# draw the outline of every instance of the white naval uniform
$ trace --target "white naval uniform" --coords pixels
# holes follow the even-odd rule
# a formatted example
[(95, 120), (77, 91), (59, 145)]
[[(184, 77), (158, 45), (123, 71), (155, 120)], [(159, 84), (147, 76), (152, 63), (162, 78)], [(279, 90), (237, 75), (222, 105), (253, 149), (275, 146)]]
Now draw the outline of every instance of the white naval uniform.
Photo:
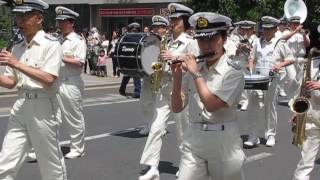
[(146, 125), (149, 130), (152, 123), (153, 114), (154, 110), (155, 99), (156, 95), (151, 89), (151, 83), (152, 77), (150, 76), (144, 76), (142, 79), (142, 83), (140, 97), (140, 101), (142, 113), (144, 121), (144, 122), (148, 123)]
[[(281, 88), (278, 90), (284, 90), (287, 95), (294, 94), (290, 92), (293, 90), (291, 89), (286, 88), (290, 86), (288, 86), (289, 81), (291, 81), (287, 75), (287, 74), (294, 73), (295, 73), (295, 71), (294, 64), (290, 64), (292, 65), (287, 66), (279, 71), (279, 83), (278, 87)], [(282, 38), (283, 36), (284, 35), (290, 32), (288, 29), (285, 29), (282, 33), (279, 29), (275, 34), (275, 37), (278, 38)]]
[[(250, 51), (246, 54), (240, 50), (238, 50), (239, 52), (235, 54), (234, 56), (232, 52), (233, 57), (228, 56), (231, 58), (231, 59), (236, 61), (243, 71), (244, 74), (248, 74), (247, 66), (248, 64), (248, 58), (250, 54)], [(241, 95), (241, 98), (239, 104), (243, 105), (243, 104), (247, 103), (248, 105), (248, 91), (244, 89)], [(248, 41), (251, 46), (253, 45), (258, 38), (255, 34), (253, 34), (249, 37)], [(236, 41), (238, 42), (232, 43), (228, 43), (231, 45), (236, 46), (236, 52), (239, 46), (240, 40)], [(229, 48), (228, 46), (225, 46), (225, 48), (234, 49), (234, 47)], [(228, 53), (228, 50), (227, 51)], [(229, 52), (230, 54), (230, 51)]]
[[(7, 67), (5, 75), (14, 77), (17, 83), (18, 92), (19, 96), (12, 109), (8, 124), (7, 133), (4, 139), (0, 156), (0, 180), (14, 179), (25, 158), (31, 147), (33, 147), (37, 155), (37, 159), (39, 166), (42, 180), (66, 180), (67, 178), (64, 160), (59, 144), (59, 139), (58, 135), (59, 123), (56, 118), (57, 103), (56, 101), (57, 83), (49, 87), (44, 87), (41, 83), (14, 69)], [(41, 70), (57, 77), (58, 77), (61, 64), (62, 54), (61, 46), (57, 39), (47, 34), (43, 30), (39, 30), (29, 44), (25, 40), (14, 47), (12, 52), (22, 63)]]
[[(261, 90), (250, 90), (248, 94), (249, 98), (248, 115), (249, 132), (256, 136), (258, 132), (264, 131), (265, 138), (276, 135), (277, 117), (276, 105), (277, 101), (277, 88), (279, 80), (277, 72), (269, 84), (268, 90), (260, 94)], [(291, 52), (286, 43), (278, 38), (274, 37), (268, 42), (264, 40), (257, 40), (253, 47), (250, 55), (250, 59), (254, 59), (256, 62), (255, 71), (259, 74), (264, 76), (269, 77), (269, 73), (272, 69), (273, 66), (282, 61), (287, 60), (293, 60), (293, 56)], [(263, 117), (259, 117), (259, 114), (263, 114)], [(264, 114), (260, 112), (264, 109)], [(262, 129), (260, 128), (265, 127)]]
[[(153, 122), (143, 152), (140, 162), (140, 164), (143, 164), (151, 166), (158, 166), (160, 159), (160, 153), (162, 145), (162, 138), (166, 131), (167, 122), (171, 119), (171, 120), (175, 120), (176, 124), (177, 130), (178, 145), (180, 145), (182, 136), (185, 129), (188, 125), (188, 121), (185, 116), (184, 112), (180, 113), (173, 113), (170, 106), (171, 104), (172, 78), (171, 72), (169, 70), (169, 65), (163, 75), (161, 83), (161, 88), (158, 94), (156, 95), (154, 112), (153, 115)], [(168, 50), (170, 51), (175, 55), (189, 54), (198, 55), (199, 51), (197, 43), (192, 37), (185, 33), (183, 33), (175, 40), (170, 40), (168, 44)]]
[[(231, 60), (224, 54), (215, 64), (208, 68), (205, 62), (200, 65), (200, 72), (203, 76), (210, 91), (229, 106), (212, 112), (208, 112), (201, 101), (194, 81), (191, 75), (187, 74), (183, 79), (183, 90), (186, 95), (186, 103), (188, 106), (190, 125), (185, 134), (182, 144), (181, 152), (182, 154), (179, 169), (180, 170), (178, 180), (244, 180), (242, 166), (245, 159), (245, 155), (242, 149), (242, 142), (238, 128), (236, 110), (240, 95), (244, 87), (244, 80), (243, 71), (235, 69), (226, 62)], [(207, 123), (208, 130), (203, 130), (201, 124)], [(214, 130), (209, 128), (219, 128)]]
[[(316, 157), (319, 151), (320, 145), (320, 90), (315, 90), (311, 92), (310, 104), (311, 104), (310, 108), (307, 113), (307, 119), (305, 135), (306, 135), (306, 140), (304, 141), (301, 153), (302, 156), (298, 164), (294, 174), (293, 180), (310, 180), (311, 173), (315, 166)], [(320, 59), (312, 61), (311, 76), (311, 80), (320, 82), (320, 69), (319, 71)]]
[[(76, 152), (80, 154), (84, 153), (84, 149), (85, 123), (83, 113), (82, 97), (84, 89), (84, 83), (81, 77), (82, 67), (74, 67), (68, 64), (63, 62), (60, 71), (60, 75), (59, 80), (60, 84), (59, 88), (59, 92), (57, 96), (59, 104), (58, 114), (58, 118), (60, 122), (66, 123), (66, 125), (71, 141), (70, 151)], [(84, 64), (86, 55), (86, 45), (84, 39), (80, 36), (75, 33), (76, 32), (72, 32), (63, 39), (61, 39), (63, 52), (63, 56), (73, 56), (75, 59)]]
[(295, 88), (295, 93), (292, 95), (297, 95), (299, 92), (300, 87), (302, 82), (303, 74), (303, 69), (306, 52), (306, 48), (304, 44), (304, 42), (303, 35), (300, 33), (295, 33), (294, 35), (290, 37), (287, 41), (287, 43), (292, 52), (295, 59), (295, 63), (294, 65), (296, 73), (296, 79), (298, 84), (298, 88), (296, 90)]

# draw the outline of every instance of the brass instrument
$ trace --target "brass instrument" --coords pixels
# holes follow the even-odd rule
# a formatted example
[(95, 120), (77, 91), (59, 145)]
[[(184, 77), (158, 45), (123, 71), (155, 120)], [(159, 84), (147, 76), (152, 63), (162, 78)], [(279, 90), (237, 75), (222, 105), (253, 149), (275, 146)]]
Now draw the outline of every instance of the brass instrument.
[[(166, 62), (162, 59), (161, 58), (159, 54), (159, 56), (158, 61), (153, 63), (152, 66), (153, 71), (154, 71), (152, 75), (151, 76), (151, 85), (150, 87), (152, 92), (154, 93), (158, 93), (161, 87), (161, 81), (163, 74), (164, 69), (165, 71)], [(167, 49), (168, 38), (168, 34), (166, 31), (166, 33), (162, 38), (160, 46), (160, 55), (162, 51)]]
[(305, 1), (299, 0), (286, 0), (285, 4), (284, 5), (284, 13), (286, 18), (288, 19), (293, 16), (299, 16), (301, 18), (300, 21), (301, 24), (306, 20), (307, 16), (307, 8), (304, 2)]
[(310, 51), (308, 55), (307, 60), (305, 63), (304, 68), (304, 75), (301, 87), (299, 96), (289, 103), (290, 109), (296, 114), (296, 118), (294, 120), (292, 129), (294, 134), (292, 144), (297, 145), (295, 146), (301, 147), (305, 139), (305, 128), (307, 113), (310, 107), (310, 100), (309, 102), (310, 95), (304, 88), (307, 81), (311, 81), (311, 63), (314, 53), (320, 53), (320, 50), (314, 47)]

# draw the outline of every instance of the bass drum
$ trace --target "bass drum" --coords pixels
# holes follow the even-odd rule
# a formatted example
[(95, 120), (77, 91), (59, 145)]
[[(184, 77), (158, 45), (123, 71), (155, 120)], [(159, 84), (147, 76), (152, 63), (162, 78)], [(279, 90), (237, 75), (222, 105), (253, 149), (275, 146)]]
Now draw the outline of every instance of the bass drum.
[(146, 75), (150, 75), (153, 73), (152, 64), (158, 61), (160, 53), (160, 37), (154, 34), (150, 33), (125, 33), (120, 39), (117, 44), (115, 48), (114, 56), (116, 57), (119, 69), (119, 71), (125, 75), (133, 76), (138, 77), (142, 77)]

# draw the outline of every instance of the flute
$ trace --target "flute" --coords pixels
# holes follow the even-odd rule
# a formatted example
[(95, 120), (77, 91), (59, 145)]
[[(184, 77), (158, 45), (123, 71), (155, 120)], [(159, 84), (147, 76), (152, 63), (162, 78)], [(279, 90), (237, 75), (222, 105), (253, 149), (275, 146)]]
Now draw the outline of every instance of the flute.
[[(211, 52), (209, 53), (203, 54), (195, 57), (197, 64), (201, 62), (204, 62), (204, 58), (211, 57), (215, 55), (215, 52)], [(170, 65), (180, 63), (184, 62), (183, 61), (179, 59), (174, 60), (170, 61), (169, 60), (168, 65)]]

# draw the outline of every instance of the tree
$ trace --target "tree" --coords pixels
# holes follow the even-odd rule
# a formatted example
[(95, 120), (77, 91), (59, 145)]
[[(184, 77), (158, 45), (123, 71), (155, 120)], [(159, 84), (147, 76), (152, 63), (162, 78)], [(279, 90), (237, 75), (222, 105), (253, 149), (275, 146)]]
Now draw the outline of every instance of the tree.
[[(183, 3), (192, 8), (197, 12), (216, 12), (227, 16), (231, 18), (234, 22), (246, 19), (254, 21), (258, 21), (263, 16), (269, 15), (278, 18), (284, 17), (284, 12), (283, 8), (286, 0), (209, 0), (205, 1), (193, 0), (183, 0)], [(320, 24), (320, 5), (317, 0), (306, 0), (306, 5), (308, 9), (308, 16), (306, 21), (304, 25), (309, 28), (313, 28)]]
[[(220, 14), (225, 15), (231, 18), (235, 22), (242, 20), (250, 20), (258, 22), (262, 16), (270, 15), (276, 18), (280, 18), (284, 16), (284, 10), (283, 10), (286, 0), (209, 0), (205, 1), (193, 0), (182, 0), (183, 3), (192, 8), (196, 12), (216, 12)], [(317, 32), (317, 28), (320, 23), (320, 5), (319, 0), (304, 0), (308, 10), (308, 15), (306, 20), (304, 23), (304, 28), (309, 29), (311, 33), (310, 37), (311, 41), (311, 47), (320, 43), (316, 40), (319, 38), (319, 33)]]

